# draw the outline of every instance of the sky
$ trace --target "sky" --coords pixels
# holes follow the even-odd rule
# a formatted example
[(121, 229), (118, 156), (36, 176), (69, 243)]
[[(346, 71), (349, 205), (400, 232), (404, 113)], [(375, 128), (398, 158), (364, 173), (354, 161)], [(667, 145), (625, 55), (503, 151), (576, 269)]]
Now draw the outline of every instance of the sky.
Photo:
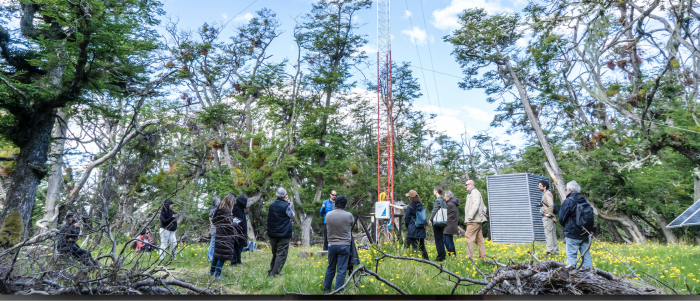
[[(526, 4), (525, 0), (396, 0), (391, 2), (392, 59), (398, 63), (405, 61), (411, 62), (414, 77), (418, 78), (423, 96), (413, 103), (418, 110), (438, 115), (432, 125), (433, 129), (445, 133), (458, 141), (466, 129), (470, 136), (485, 130), (517, 146), (523, 146), (525, 140), (522, 135), (512, 136), (505, 134), (504, 128), (488, 128), (499, 103), (490, 104), (485, 101), (487, 97), (482, 90), (463, 90), (458, 87), (462, 74), (461, 69), (451, 54), (452, 45), (443, 41), (443, 37), (452, 33), (458, 27), (457, 14), (468, 8), (484, 8), (488, 13), (521, 12)], [(286, 58), (295, 59), (296, 49), (292, 34), (295, 23), (294, 18), (310, 12), (314, 1), (304, 0), (162, 0), (166, 14), (163, 19), (179, 19), (179, 27), (194, 29), (206, 22), (230, 22), (222, 37), (230, 37), (236, 27), (251, 19), (259, 9), (268, 8), (274, 11), (280, 19), (284, 33), (270, 45), (271, 61), (279, 62)], [(364, 48), (370, 60), (370, 64), (354, 71), (354, 80), (361, 82), (367, 79), (376, 81), (376, 53), (377, 47), (376, 4), (372, 8), (359, 12), (359, 22), (366, 24), (358, 30), (369, 42)], [(526, 41), (518, 41), (524, 46)]]

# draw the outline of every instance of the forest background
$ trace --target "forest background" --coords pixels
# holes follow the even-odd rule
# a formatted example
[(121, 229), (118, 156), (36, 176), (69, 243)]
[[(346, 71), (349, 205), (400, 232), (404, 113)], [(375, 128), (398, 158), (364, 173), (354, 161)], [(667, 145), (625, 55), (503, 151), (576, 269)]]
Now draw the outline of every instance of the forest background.
[[(0, 114), (2, 202), (0, 244), (8, 246), (47, 228), (55, 228), (67, 211), (76, 211), (90, 223), (110, 228), (119, 242), (132, 237), (168, 197), (175, 200), (180, 236), (199, 240), (208, 230), (207, 210), (213, 197), (232, 193), (248, 195), (249, 235), (264, 241), (267, 207), (277, 187), (286, 187), (295, 205), (295, 240), (305, 247), (319, 238), (323, 218), (317, 211), (332, 189), (349, 197), (348, 209), (354, 213), (370, 213), (377, 196), (376, 103), (373, 68), (374, 58), (367, 33), (375, 31), (357, 15), (373, 11), (371, 0), (313, 2), (290, 24), (283, 25), (274, 4), (267, 3), (243, 22), (211, 21), (195, 28), (182, 27), (175, 18), (168, 18), (161, 2), (145, 0), (59, 2), (4, 0), (0, 26)], [(525, 3), (519, 12), (467, 8), (455, 13), (457, 26), (440, 39), (451, 47), (453, 63), (461, 69), (459, 88), (486, 94), (488, 103), (497, 105), (489, 130), (475, 132), (466, 120), (415, 105), (430, 80), (427, 63), (415, 72), (415, 62), (396, 61), (393, 69), (395, 180), (398, 200), (410, 189), (416, 190), (430, 209), (432, 188), (439, 184), (465, 199), (464, 181), (472, 178), (485, 197), (487, 175), (527, 172), (551, 177), (557, 203), (564, 199), (563, 183), (576, 179), (597, 211), (597, 231), (604, 239), (642, 244), (649, 241), (698, 243), (696, 228), (666, 229), (667, 223), (700, 198), (700, 122), (697, 117), (700, 68), (698, 5), (695, 1), (590, 1), (573, 3), (550, 0)], [(284, 57), (270, 55), (273, 49), (290, 49), (276, 42), (284, 37), (294, 44)], [(460, 129), (456, 134), (435, 128), (445, 120), (457, 120), (448, 127)], [(411, 42), (419, 45), (421, 38), (412, 30)], [(516, 135), (517, 144), (508, 143), (509, 134)]]

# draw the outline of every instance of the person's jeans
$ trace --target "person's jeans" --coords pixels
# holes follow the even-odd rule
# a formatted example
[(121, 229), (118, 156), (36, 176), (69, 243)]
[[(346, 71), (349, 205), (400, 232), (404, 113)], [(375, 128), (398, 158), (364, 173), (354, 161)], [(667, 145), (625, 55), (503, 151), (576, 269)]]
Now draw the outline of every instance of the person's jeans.
[(321, 250), (327, 251), (328, 249), (328, 244), (329, 246), (328, 239), (328, 235), (327, 224), (324, 223), (324, 238), (323, 249)]
[(344, 284), (349, 261), (350, 259), (350, 245), (331, 245), (328, 250), (328, 267), (326, 271), (323, 290), (325, 291), (329, 291), (334, 277), (336, 276), (336, 268), (337, 270), (337, 277), (335, 287), (335, 291)]
[(210, 262), (214, 259), (213, 258), (215, 247), (215, 238), (213, 235), (211, 238), (209, 247), (206, 259)]
[(168, 246), (170, 246), (170, 252), (173, 256), (177, 245), (177, 240), (175, 235), (175, 231), (170, 231), (160, 227), (159, 232), (161, 239), (161, 241), (159, 253), (160, 255), (159, 259), (163, 261), (165, 254), (163, 251), (167, 249)]
[(423, 238), (408, 238), (408, 243), (410, 247), (414, 250), (419, 250), (422, 254), (422, 258), (429, 261), (429, 257), (425, 246), (425, 239)]
[(270, 248), (273, 256), (272, 257), (270, 265), (270, 269), (268, 271), (268, 276), (273, 277), (279, 275), (286, 261), (290, 242), (290, 238), (270, 238)]
[(445, 260), (446, 256), (446, 252), (445, 248), (443, 230), (444, 232), (444, 227), (440, 226), (433, 226), (433, 228), (437, 253), (436, 261), (440, 261)]
[(583, 257), (583, 263), (582, 267), (586, 269), (592, 268), (591, 250), (589, 250), (590, 242), (590, 238), (582, 239), (575, 239), (566, 237), (565, 240), (566, 244), (567, 262), (568, 265), (577, 266), (577, 256), (580, 251)]
[(221, 260), (214, 258), (213, 259), (211, 262), (210, 275), (211, 276), (212, 275), (216, 277), (220, 277), (221, 275), (222, 268), (225, 262), (225, 260)]
[(448, 254), (448, 255), (455, 256), (456, 254), (456, 250), (453, 238), (453, 235), (448, 234), (444, 234), (444, 242), (446, 250)]

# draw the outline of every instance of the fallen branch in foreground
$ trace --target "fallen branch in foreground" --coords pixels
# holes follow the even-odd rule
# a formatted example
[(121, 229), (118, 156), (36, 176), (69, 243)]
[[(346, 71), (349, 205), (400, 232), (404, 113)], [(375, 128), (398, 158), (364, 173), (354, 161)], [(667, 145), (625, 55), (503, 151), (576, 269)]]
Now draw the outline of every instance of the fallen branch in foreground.
[[(496, 271), (493, 277), (485, 287), (476, 294), (483, 295), (487, 294), (498, 286), (508, 294), (519, 295), (523, 294), (530, 295), (550, 294), (559, 295), (567, 295), (571, 294), (580, 295), (654, 295), (662, 294), (657, 288), (645, 287), (640, 288), (615, 277), (609, 273), (596, 268), (590, 269), (577, 269), (573, 266), (569, 266), (563, 263), (554, 261), (543, 261), (537, 264), (518, 264), (502, 267)], [(493, 262), (485, 261), (489, 263), (494, 264)]]
[[(351, 281), (355, 281), (356, 287), (358, 282), (361, 281), (361, 277), (366, 276), (371, 276), (383, 283), (392, 288), (398, 292), (403, 295), (407, 295), (407, 293), (389, 281), (368, 269), (364, 265), (360, 265), (354, 270), (351, 273), (347, 278), (346, 282), (342, 286), (326, 295), (333, 295), (337, 294), (345, 289)], [(283, 288), (286, 295), (312, 295), (310, 294), (306, 294), (301, 292), (297, 285), (298, 292), (288, 292), (283, 284)], [(359, 280), (354, 277), (359, 274)]]

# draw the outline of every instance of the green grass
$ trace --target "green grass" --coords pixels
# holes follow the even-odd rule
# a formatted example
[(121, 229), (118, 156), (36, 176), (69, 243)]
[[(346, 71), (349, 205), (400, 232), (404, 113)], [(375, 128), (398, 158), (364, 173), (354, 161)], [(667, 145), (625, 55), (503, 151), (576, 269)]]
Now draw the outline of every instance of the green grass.
[[(625, 245), (594, 242), (591, 250), (595, 266), (624, 278), (629, 282), (641, 284), (641, 280), (630, 276), (630, 272), (624, 264), (613, 257), (603, 246), (631, 265), (641, 277), (641, 272), (647, 273), (675, 288), (680, 294), (689, 294), (683, 279), (685, 277), (692, 293), (700, 293), (700, 248), (696, 246), (678, 245), (665, 245), (650, 243), (643, 245)], [(233, 294), (284, 294), (283, 285), (290, 291), (297, 291), (297, 285), (303, 293), (322, 294), (322, 285), (327, 265), (327, 257), (299, 258), (299, 251), (314, 252), (320, 250), (320, 246), (308, 248), (290, 248), (288, 258), (280, 276), (272, 279), (267, 277), (267, 271), (271, 255), (269, 250), (263, 249), (253, 253), (243, 253), (243, 265), (232, 267), (227, 264), (222, 271), (223, 281), (214, 282), (215, 287), (224, 284), (227, 292)], [(433, 267), (415, 262), (386, 259), (379, 265), (378, 274), (394, 283), (409, 294), (449, 294), (452, 287), (450, 282), (439, 277), (434, 277), (438, 271)], [(203, 285), (209, 283), (208, 277), (209, 265), (205, 258), (208, 244), (187, 245), (182, 253), (183, 257), (177, 258), (172, 266), (186, 279)], [(529, 262), (531, 258), (527, 252), (533, 248), (532, 244), (514, 245), (495, 244), (487, 241), (486, 248), (488, 256), (494, 256), (500, 263), (519, 262)], [(465, 255), (467, 246), (464, 238), (456, 240), (457, 257), (449, 257), (444, 264), (446, 268), (463, 276), (481, 280), (482, 278)], [(348, 294), (398, 294), (394, 290), (368, 277), (364, 277), (362, 292), (354, 288), (349, 290)], [(359, 250), (362, 263), (374, 270), (375, 258), (381, 254), (371, 250)], [(420, 257), (400, 248), (396, 249), (384, 244), (383, 249), (394, 255), (404, 255)], [(457, 289), (456, 294), (472, 294), (479, 290), (481, 285)], [(536, 255), (543, 261), (545, 245), (541, 243), (534, 243), (534, 250)], [(560, 254), (550, 259), (565, 262), (565, 244), (559, 242)], [(477, 265), (483, 271), (493, 272), (493, 266), (482, 262)], [(430, 257), (434, 259), (436, 255), (434, 244), (426, 242)], [(663, 289), (663, 285), (648, 277), (642, 276), (647, 283)]]

